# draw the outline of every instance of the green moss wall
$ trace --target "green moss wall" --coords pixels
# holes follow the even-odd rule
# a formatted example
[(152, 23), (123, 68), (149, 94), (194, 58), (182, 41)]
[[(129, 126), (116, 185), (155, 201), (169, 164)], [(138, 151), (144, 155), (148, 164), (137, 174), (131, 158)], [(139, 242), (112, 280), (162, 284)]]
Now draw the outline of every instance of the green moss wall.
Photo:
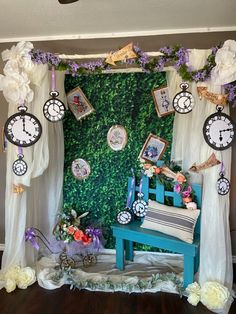
[[(152, 88), (166, 85), (164, 73), (122, 73), (118, 74), (108, 74), (82, 75), (78, 77), (67, 76), (65, 84), (67, 93), (78, 85), (96, 110), (82, 121), (77, 121), (72, 113), (68, 110), (64, 122), (65, 150), (64, 183), (64, 208), (74, 208), (79, 214), (89, 210), (89, 220), (102, 224), (105, 235), (107, 248), (114, 248), (114, 241), (109, 227), (115, 222), (117, 213), (125, 208), (127, 197), (127, 177), (131, 175), (130, 168), (134, 168), (137, 176), (140, 172), (139, 163), (137, 159), (140, 151), (148, 135), (152, 133), (165, 139), (171, 143), (172, 133), (173, 115), (158, 118), (151, 93)], [(128, 134), (128, 141), (126, 147), (120, 151), (113, 151), (107, 144), (107, 134), (110, 127), (116, 124), (120, 124), (124, 126)], [(84, 181), (79, 181), (71, 174), (71, 164), (73, 159), (82, 158), (89, 162), (91, 169), (91, 175)], [(171, 147), (170, 143), (162, 159), (169, 160)]]

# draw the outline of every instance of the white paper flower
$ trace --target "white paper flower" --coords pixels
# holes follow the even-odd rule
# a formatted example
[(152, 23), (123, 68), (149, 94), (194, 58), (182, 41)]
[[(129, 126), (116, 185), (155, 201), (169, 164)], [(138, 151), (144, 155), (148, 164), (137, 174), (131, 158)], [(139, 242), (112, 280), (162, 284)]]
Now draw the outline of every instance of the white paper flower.
[(200, 300), (200, 296), (198, 294), (192, 293), (188, 296), (187, 301), (194, 306), (198, 306), (196, 305), (198, 304)]
[(30, 285), (31, 285), (36, 281), (35, 270), (29, 267), (26, 267), (21, 269), (18, 275), (17, 282), (17, 286), (21, 289), (25, 289)]
[(33, 44), (30, 42), (20, 42), (15, 46), (14, 44), (9, 51), (9, 49), (3, 51), (2, 53), (2, 57), (3, 61), (12, 60), (16, 60), (17, 62), (21, 62), (21, 59), (28, 56), (30, 51), (33, 49)]
[(201, 295), (200, 299), (203, 304), (208, 308), (211, 310), (218, 310), (223, 309), (230, 295), (229, 290), (224, 286), (217, 282), (206, 282), (202, 287), (201, 291)]
[(213, 82), (214, 80), (215, 84), (223, 85), (232, 82), (236, 80), (236, 41), (232, 40), (227, 40), (222, 47), (217, 52), (215, 58), (216, 66), (212, 69), (211, 76)]
[(20, 267), (16, 265), (14, 265), (7, 269), (7, 271), (6, 271), (4, 276), (6, 280), (7, 279), (16, 280), (18, 276), (19, 270), (20, 272)]
[(200, 295), (200, 289), (201, 291), (200, 285), (196, 282), (193, 283), (188, 285), (186, 289), (186, 292), (189, 294), (194, 293)]
[(6, 278), (5, 284), (5, 288), (8, 293), (9, 293), (15, 290), (16, 288), (16, 281), (12, 279), (8, 278), (7, 280)]
[(153, 174), (153, 172), (151, 168), (147, 169), (149, 170), (145, 170), (144, 175), (147, 175), (147, 177), (152, 178)]
[(33, 100), (33, 92), (30, 88), (29, 85), (29, 81), (27, 76), (24, 72), (20, 74), (15, 72), (8, 76), (4, 76), (0, 75), (0, 90), (2, 90), (4, 96), (9, 103), (14, 104), (21, 104), (25, 102), (23, 101), (30, 102)]
[(10, 60), (12, 61), (8, 61), (5, 65), (3, 71), (6, 76), (10, 76), (15, 73), (20, 73), (20, 68), (19, 70), (18, 64), (16, 60)]
[(186, 207), (187, 209), (196, 210), (197, 208), (197, 204), (194, 202), (188, 202), (187, 204), (186, 202)]

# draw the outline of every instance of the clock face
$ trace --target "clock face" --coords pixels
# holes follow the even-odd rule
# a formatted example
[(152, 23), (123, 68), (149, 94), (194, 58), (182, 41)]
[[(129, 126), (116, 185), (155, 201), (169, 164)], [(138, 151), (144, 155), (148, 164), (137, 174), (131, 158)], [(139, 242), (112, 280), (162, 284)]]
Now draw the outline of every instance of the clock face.
[(218, 194), (222, 195), (226, 195), (229, 192), (230, 188), (230, 184), (228, 180), (229, 179), (224, 178), (226, 177), (221, 177), (217, 182), (217, 188)]
[(186, 90), (189, 86), (187, 83), (183, 83), (179, 85), (183, 90), (175, 95), (175, 96), (173, 100), (173, 106), (176, 112), (183, 114), (189, 113), (191, 111), (192, 111), (194, 104), (194, 99), (191, 93)]
[(56, 122), (62, 120), (63, 116), (64, 118), (65, 111), (65, 107), (63, 103), (58, 99), (54, 97), (46, 101), (45, 105), (44, 103), (43, 111), (45, 118), (51, 122)]
[(227, 115), (221, 112), (217, 112), (217, 113), (210, 115), (206, 120), (203, 127), (203, 134), (206, 141), (209, 146), (216, 150), (224, 150), (230, 147), (232, 144), (235, 134), (235, 128), (233, 120)]
[(148, 205), (146, 201), (142, 199), (143, 194), (142, 196), (138, 195), (139, 199), (134, 202), (132, 206), (132, 209), (134, 213), (137, 217), (145, 217), (147, 211)]
[(4, 128), (4, 132), (7, 139), (13, 144), (22, 147), (27, 147), (32, 145), (36, 143), (39, 139), (41, 135), (42, 131), (42, 127), (38, 119), (33, 115), (24, 111), (15, 114), (9, 117), (5, 124)]
[(27, 171), (27, 164), (22, 158), (24, 157), (22, 156), (20, 157), (18, 158), (20, 159), (15, 160), (12, 166), (12, 169), (15, 175), (20, 176), (24, 175)]
[(132, 219), (132, 215), (130, 211), (129, 210), (129, 209), (122, 211), (118, 213), (117, 218), (117, 222), (124, 225), (130, 223)]

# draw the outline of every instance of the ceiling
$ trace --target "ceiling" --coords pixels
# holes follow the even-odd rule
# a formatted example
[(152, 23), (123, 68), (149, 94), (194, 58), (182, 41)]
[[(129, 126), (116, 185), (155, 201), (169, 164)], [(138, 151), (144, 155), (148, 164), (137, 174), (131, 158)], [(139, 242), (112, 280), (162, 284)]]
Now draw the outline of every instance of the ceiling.
[(227, 39), (236, 39), (236, 0), (230, 0), (136, 0), (81, 0), (70, 4), (62, 5), (56, 0), (23, 0), (19, 1), (11, 0), (1, 0), (0, 21), (0, 43), (8, 43), (0, 46), (9, 47), (9, 43), (26, 40), (34, 42), (36, 48), (48, 49), (53, 52), (64, 53), (76, 53), (78, 48), (81, 53), (107, 52), (131, 41), (143, 47), (142, 42), (147, 50), (153, 50), (165, 45), (180, 43), (187, 47), (207, 48)]

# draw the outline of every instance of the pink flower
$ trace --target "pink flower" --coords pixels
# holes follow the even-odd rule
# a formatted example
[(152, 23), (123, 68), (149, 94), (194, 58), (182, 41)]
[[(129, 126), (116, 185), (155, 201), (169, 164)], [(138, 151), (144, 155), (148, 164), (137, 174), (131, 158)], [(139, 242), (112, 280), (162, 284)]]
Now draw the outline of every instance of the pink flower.
[(189, 187), (184, 191), (182, 193), (182, 197), (185, 198), (189, 197), (192, 191), (192, 190), (191, 186), (187, 186)]
[(180, 184), (175, 184), (174, 188), (174, 192), (178, 193), (179, 194), (181, 190), (181, 188)]

